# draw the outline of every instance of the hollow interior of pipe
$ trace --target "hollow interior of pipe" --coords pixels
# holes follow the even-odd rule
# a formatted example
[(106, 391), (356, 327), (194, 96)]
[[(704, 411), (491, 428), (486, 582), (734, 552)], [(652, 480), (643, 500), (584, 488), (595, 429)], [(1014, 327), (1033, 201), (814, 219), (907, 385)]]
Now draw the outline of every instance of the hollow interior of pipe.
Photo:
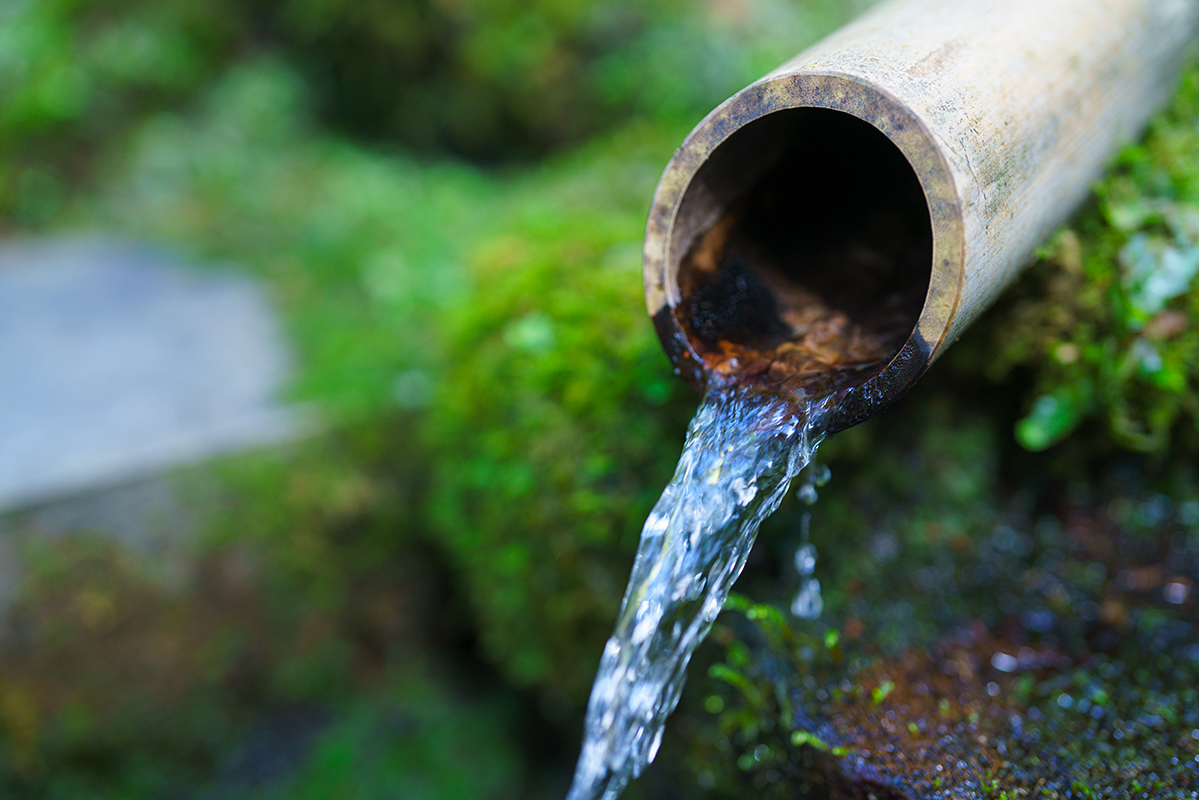
[(916, 174), (900, 150), (879, 129), (849, 114), (827, 109), (806, 108), (774, 112), (744, 126), (720, 145), (694, 178), (679, 208), (672, 251), (683, 251), (678, 273), (680, 301), (675, 310), (679, 324), (712, 370), (786, 384), (833, 372), (866, 373), (892, 358), (915, 327), (929, 286), (932, 260), (932, 233), (928, 206)]

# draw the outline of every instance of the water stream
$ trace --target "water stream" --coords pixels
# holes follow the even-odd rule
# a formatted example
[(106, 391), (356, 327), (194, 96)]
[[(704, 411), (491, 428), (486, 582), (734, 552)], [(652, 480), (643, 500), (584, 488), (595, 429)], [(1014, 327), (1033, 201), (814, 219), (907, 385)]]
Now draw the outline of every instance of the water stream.
[(676, 473), (645, 522), (630, 580), (613, 633), (605, 646), (589, 702), (585, 725), (585, 737), (568, 800), (613, 800), (656, 756), (666, 719), (679, 701), (690, 657), (709, 631), (747, 559), (761, 522), (778, 507), (791, 481), (810, 460), (823, 435), (829, 396), (800, 408), (792, 400), (746, 388), (711, 390), (693, 419)]

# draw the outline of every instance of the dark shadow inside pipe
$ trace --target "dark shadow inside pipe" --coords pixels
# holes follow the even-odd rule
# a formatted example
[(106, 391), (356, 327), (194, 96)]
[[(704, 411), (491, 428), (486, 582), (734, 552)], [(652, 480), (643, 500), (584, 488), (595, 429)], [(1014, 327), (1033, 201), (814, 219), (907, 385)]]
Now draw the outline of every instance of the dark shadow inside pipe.
[(673, 250), (687, 248), (679, 267), (680, 302), (675, 310), (677, 320), (710, 369), (732, 375), (743, 370), (767, 383), (793, 383), (806, 375), (848, 371), (863, 374), (894, 356), (916, 325), (929, 286), (932, 258), (932, 232), (928, 206), (915, 172), (899, 149), (879, 130), (852, 115), (827, 109), (807, 108), (774, 112), (740, 128), (715, 150), (689, 185), (676, 220)]

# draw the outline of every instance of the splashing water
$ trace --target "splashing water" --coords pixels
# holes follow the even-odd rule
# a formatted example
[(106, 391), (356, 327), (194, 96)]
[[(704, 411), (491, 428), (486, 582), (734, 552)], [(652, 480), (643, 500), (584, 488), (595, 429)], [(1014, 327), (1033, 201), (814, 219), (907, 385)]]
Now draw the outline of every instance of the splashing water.
[(708, 632), (743, 568), (761, 522), (778, 507), (791, 481), (808, 462), (823, 436), (828, 399), (801, 409), (794, 401), (744, 388), (709, 392), (692, 422), (677, 470), (646, 522), (615, 629), (604, 649), (587, 710), (584, 741), (568, 800), (612, 800), (654, 759), (661, 741), (665, 720), (678, 703), (691, 655)]

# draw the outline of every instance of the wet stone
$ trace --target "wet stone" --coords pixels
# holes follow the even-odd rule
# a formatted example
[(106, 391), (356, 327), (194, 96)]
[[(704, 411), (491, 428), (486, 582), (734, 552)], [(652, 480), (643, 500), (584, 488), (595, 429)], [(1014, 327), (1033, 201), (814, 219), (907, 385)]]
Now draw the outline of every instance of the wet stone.
[[(1058, 798), (1193, 797), (1197, 788), (1194, 752), (1195, 711), (1186, 697), (1152, 689), (1150, 684), (1177, 685), (1179, 678), (1161, 670), (1148, 680), (1109, 658), (1076, 659), (1051, 649), (1028, 651), (1025, 666), (1006, 673), (994, 667), (996, 653), (1015, 649), (1014, 643), (987, 639), (944, 643), (930, 652), (913, 653), (901, 659), (881, 662), (856, 678), (854, 689), (831, 704), (822, 726), (831, 749), (812, 759), (810, 781), (828, 785), (831, 798), (860, 797), (871, 786), (890, 798), (957, 798), (1054, 797)], [(1192, 750), (1193, 758), (1178, 757)]]
[(227, 271), (187, 269), (165, 251), (142, 245), (97, 239), (13, 242), (0, 247), (0, 512), (154, 475), (171, 467), (221, 453), (291, 439), (303, 428), (300, 414), (276, 401), (290, 374), (290, 358), (271, 308), (255, 282)]
[(162, 248), (104, 239), (63, 239), (7, 243), (0, 247), (0, 611), (12, 601), (25, 579), (24, 544), (34, 538), (55, 538), (83, 531), (107, 535), (152, 563), (166, 581), (179, 572), (201, 527), (213, 487), (199, 475), (192, 476), (186, 499), (177, 496), (175, 477), (178, 468), (224, 454), (289, 442), (312, 428), (306, 414), (277, 400), (291, 375), (290, 356), (272, 309), (255, 281), (227, 270), (189, 268)]

